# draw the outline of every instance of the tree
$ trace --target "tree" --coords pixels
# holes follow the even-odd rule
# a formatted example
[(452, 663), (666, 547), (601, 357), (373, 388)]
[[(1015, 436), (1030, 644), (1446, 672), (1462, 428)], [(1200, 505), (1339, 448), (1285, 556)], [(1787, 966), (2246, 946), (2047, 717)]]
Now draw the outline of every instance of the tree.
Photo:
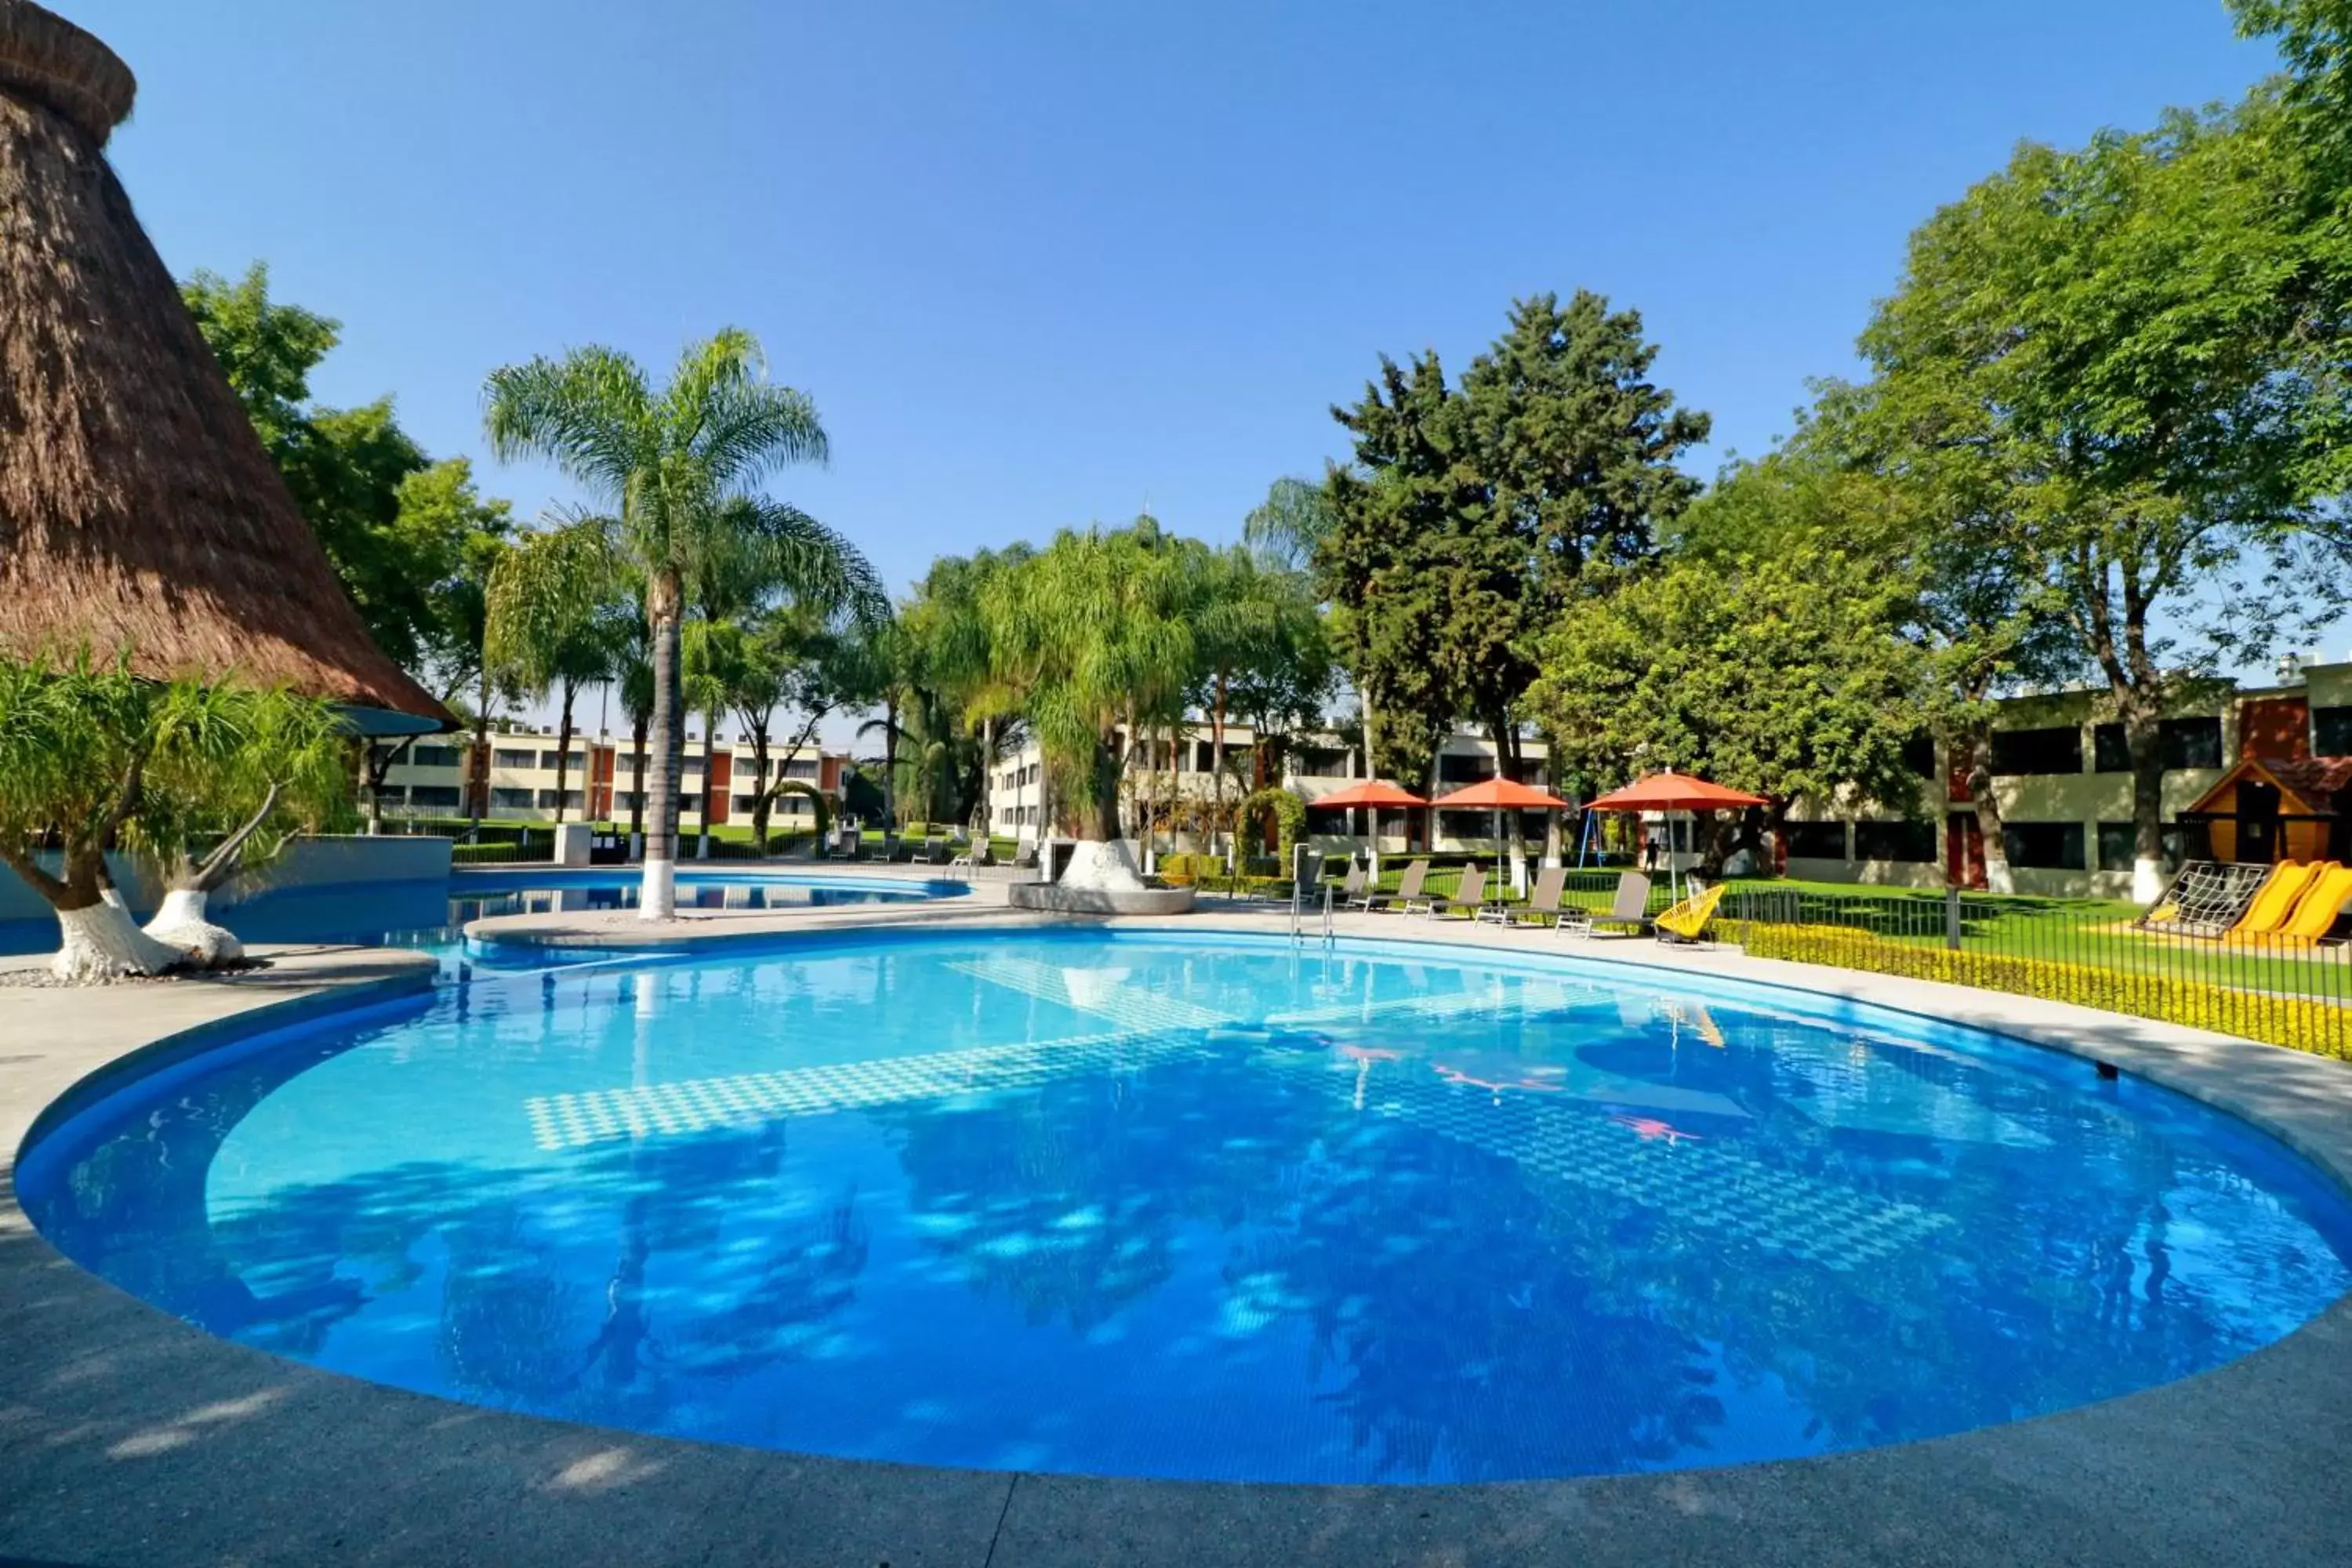
[(2311, 374), (2303, 280), (2326, 269), (2342, 241), (2332, 226), (2310, 224), (2303, 195), (2276, 153), (2276, 102), (2259, 95), (2229, 114), (2172, 114), (2152, 133), (2104, 135), (2078, 153), (2032, 145), (1914, 234), (1906, 277), (1862, 338), (1878, 395), (1912, 415), (1914, 445), (1969, 450), (2000, 479), (2016, 527), (2017, 570), (2051, 590), (2124, 728), (2133, 774), (2136, 898), (2150, 901), (2161, 891), (2161, 716), (2185, 685), (2305, 635), (2342, 607), (2345, 574), (2313, 560), (2313, 547), (2342, 542), (2341, 521), (2315, 503), (2311, 451), (2340, 417), (2336, 388)]
[[(240, 870), (259, 863), (283, 842), (281, 813), (323, 816), (348, 786), (349, 773), (332, 737), (341, 723), (327, 706), (281, 691), (187, 679), (161, 684), (132, 676), (124, 662), (100, 663), (85, 654), (72, 662), (0, 660), (0, 858), (56, 911), (62, 934), (52, 973), (69, 983), (89, 983), (237, 956), (235, 942), (204, 923), (204, 897)], [(116, 845), (167, 862), (178, 899), (157, 922), (171, 942), (138, 930), (114, 888), (105, 857)], [(61, 852), (54, 869), (35, 859), (30, 844), (53, 834)]]
[(1213, 817), (1221, 826), (1228, 822), (1224, 797), (1226, 722), (1229, 712), (1245, 717), (1257, 737), (1260, 766), (1251, 780), (1254, 790), (1266, 786), (1262, 772), (1269, 747), (1294, 729), (1319, 723), (1336, 686), (1336, 668), (1328, 638), (1309, 577), (1274, 556), (1247, 545), (1199, 553), (1193, 618), (1204, 689), (1192, 694), (1192, 705), (1209, 709), (1212, 725)]
[[(1559, 766), (1598, 777), (1621, 777), (1640, 768), (1670, 767), (1771, 798), (1776, 827), (1797, 799), (1833, 805), (1849, 794), (1901, 810), (1916, 809), (1920, 781), (1905, 760), (1924, 679), (1923, 654), (1896, 629), (1910, 588), (1877, 561), (1796, 543), (1766, 556), (1672, 558), (1575, 603), (1541, 642), (1542, 675), (1528, 695), (1528, 706), (1553, 740)], [(1709, 868), (1718, 867), (1731, 845), (1720, 836), (1708, 850)]]
[(425, 453), (399, 428), (389, 396), (352, 409), (329, 409), (310, 402), (309, 374), (339, 342), (340, 322), (300, 307), (270, 300), (267, 266), (256, 261), (235, 284), (208, 271), (197, 270), (183, 286), (184, 300), (296, 501), (319, 539), (378, 647), (405, 667), (415, 667), (429, 637), (432, 588), (448, 574), (445, 536), (404, 526), (403, 481), (428, 466)]
[[(399, 489), (400, 530), (405, 536), (436, 540), (432, 556), (443, 574), (429, 585), (415, 670), (444, 705), (459, 706), (460, 694), (472, 690), (472, 756), (486, 758), (488, 723), (495, 696), (515, 697), (508, 688), (494, 691), (495, 673), (485, 661), (489, 583), (511, 535), (510, 508), (506, 500), (481, 498), (475, 488), (469, 458), (458, 458), (435, 464), (404, 479)], [(391, 767), (406, 755), (417, 738), (411, 736), (393, 745), (375, 745), (368, 752), (364, 781), (370, 832), (380, 824), (382, 790)], [(486, 803), (486, 790), (474, 790), (469, 811), (478, 824)]]
[(921, 648), (925, 676), (942, 719), (942, 732), (961, 742), (956, 819), (968, 821), (975, 832), (975, 857), (985, 862), (991, 812), (991, 785), (994, 766), (1008, 733), (1020, 724), (1023, 692), (1002, 678), (992, 658), (983, 601), (987, 584), (999, 574), (1019, 570), (1034, 552), (1024, 542), (998, 552), (982, 551), (970, 557), (944, 557), (935, 560), (899, 617)]
[(1065, 531), (1034, 558), (989, 580), (982, 592), (988, 639), (999, 679), (1027, 692), (1026, 714), (1082, 840), (1064, 880), (1101, 887), (1139, 887), (1134, 865), (1119, 836), (1118, 785), (1125, 756), (1119, 739), (1122, 723), (1131, 738), (1141, 721), (1179, 710), (1197, 668), (1181, 553), (1147, 516), (1123, 531)]
[(591, 347), (495, 371), (487, 384), (486, 430), (500, 458), (544, 458), (615, 513), (605, 544), (614, 570), (632, 569), (644, 584), (653, 690), (652, 728), (661, 742), (650, 769), (656, 816), (647, 841), (641, 912), (648, 921), (672, 918), (682, 734), (678, 655), (681, 618), (717, 567), (751, 559), (802, 600), (877, 614), (884, 596), (870, 567), (851, 543), (798, 510), (757, 497), (754, 487), (782, 463), (823, 460), (828, 447), (814, 405), (805, 395), (766, 380), (757, 342), (748, 333), (730, 328), (684, 351), (667, 385), (656, 392), (636, 362), (615, 350)]
[(208, 968), (241, 960), (245, 950), (233, 933), (207, 918), (208, 898), (242, 876), (277, 861), (297, 832), (326, 832), (348, 813), (350, 733), (331, 706), (279, 691), (230, 683), (187, 689), (177, 700), (173, 731), (143, 773), (138, 805), (122, 826), (121, 842), (161, 872), (165, 891), (160, 907), (143, 932)]
[(559, 717), (555, 822), (563, 821), (576, 698), (584, 687), (612, 679), (628, 627), (628, 615), (619, 597), (623, 582), (612, 570), (606, 542), (614, 526), (609, 519), (588, 516), (559, 520), (555, 526), (520, 537), (497, 561), (488, 584), (483, 658), (487, 669), (536, 698), (557, 692)]
[[(1550, 293), (1514, 302), (1505, 331), (1450, 389), (1437, 355), (1424, 352), (1405, 370), (1383, 357), (1381, 375), (1354, 405), (1332, 411), (1355, 439), (1354, 463), (1328, 484), (1340, 525), (1326, 537), (1334, 587), (1361, 577), (1351, 659), (1407, 700), (1385, 703), (1390, 716), (1412, 715), (1399, 737), (1425, 770), (1444, 731), (1467, 715), (1486, 728), (1506, 776), (1521, 778), (1520, 700), (1536, 673), (1532, 648), (1540, 631), (1588, 590), (1587, 573), (1646, 558), (1657, 525), (1672, 518), (1698, 489), (1674, 463), (1709, 432), (1707, 416), (1684, 409), (1649, 377), (1657, 349), (1645, 341), (1638, 312), (1612, 310), (1604, 298), (1580, 290), (1564, 306)], [(1516, 878), (1521, 854), (1517, 814), (1507, 818)]]
[(1460, 447), (1462, 425), (1440, 361), (1431, 352), (1414, 359), (1409, 371), (1382, 356), (1380, 377), (1352, 407), (1331, 411), (1354, 439), (1354, 464), (1328, 474), (1326, 488), (1333, 522), (1323, 537), (1317, 563), (1328, 597), (1349, 609), (1335, 621), (1344, 658), (1379, 700), (1366, 707), (1368, 744), (1381, 771), (1426, 789), (1432, 778), (1438, 744), (1462, 713), (1461, 695), (1438, 674), (1429, 656), (1446, 629), (1441, 585), (1426, 568), (1446, 558), (1442, 540), (1455, 532), (1455, 521), (1483, 508), (1484, 493), (1475, 468)]
[(1968, 780), (1993, 891), (2012, 891), (1990, 760), (1996, 697), (2022, 684), (2057, 681), (2078, 668), (2078, 655), (2059, 606), (2044, 585), (2018, 564), (2018, 520), (2007, 503), (2007, 491), (1971, 448), (1913, 440), (1913, 416), (1877, 390), (1830, 384), (1790, 442), (1761, 461), (1733, 465), (1678, 522), (1674, 544), (1681, 559), (1728, 564), (1744, 556), (1837, 552), (1883, 568), (1885, 584), (1907, 590), (1894, 605), (1894, 629), (1921, 650), (1925, 679), (1915, 718), (1918, 732), (1935, 737)]

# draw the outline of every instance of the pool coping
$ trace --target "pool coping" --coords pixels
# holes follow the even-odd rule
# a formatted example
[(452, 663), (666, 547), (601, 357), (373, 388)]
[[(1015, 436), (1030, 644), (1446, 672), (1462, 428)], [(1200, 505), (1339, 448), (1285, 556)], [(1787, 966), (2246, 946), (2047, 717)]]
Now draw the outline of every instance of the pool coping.
[[(1036, 1564), (1473, 1563), (2337, 1563), (2352, 1496), (2352, 1297), (2273, 1346), (2211, 1372), (2098, 1405), (1948, 1437), (1810, 1459), (1559, 1481), (1400, 1487), (1246, 1485), (944, 1470), (695, 1444), (491, 1411), (362, 1383), (212, 1338), (80, 1271), (35, 1235), (13, 1199), (13, 1157), (25, 1130), (81, 1095), (58, 1080), (78, 1068), (119, 1076), (310, 1010), (379, 999), (397, 983), (379, 975), (341, 980), (323, 964), (315, 986), (290, 984), (285, 995), (205, 996), (219, 1011), (177, 1028), (140, 1023), (137, 999), (20, 1050), (14, 1024), (0, 1034), (0, 1322), (10, 1325), (0, 1382), (0, 1554), (58, 1563), (775, 1563)], [(2352, 1066), (2192, 1030), (1965, 988), (1608, 938), (1585, 942), (1357, 915), (1334, 921), (1339, 936), (1441, 936), (1450, 944), (1752, 980), (1991, 1030), (2132, 1071), (2256, 1123), (2352, 1189)], [(1042, 918), (956, 900), (957, 919), (916, 906), (868, 906), (711, 921), (641, 946), (670, 953), (851, 929), (1098, 927), (1138, 931), (1286, 933), (1286, 916), (1210, 910), (1167, 920)], [(562, 916), (478, 921), (481, 939), (562, 938)], [(0, 1019), (23, 1019), (25, 1000), (89, 994), (0, 991)], [(573, 935), (586, 945), (621, 945), (610, 923)]]

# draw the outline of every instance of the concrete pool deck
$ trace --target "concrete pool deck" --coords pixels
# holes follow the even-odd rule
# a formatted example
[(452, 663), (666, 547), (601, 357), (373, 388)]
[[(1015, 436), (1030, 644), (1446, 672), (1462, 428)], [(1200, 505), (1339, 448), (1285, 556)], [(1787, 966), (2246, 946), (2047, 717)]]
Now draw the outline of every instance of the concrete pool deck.
[[(2273, 1347), (2202, 1375), (2100, 1405), (1945, 1438), (1809, 1460), (1567, 1481), (1388, 1488), (1198, 1484), (929, 1469), (693, 1444), (504, 1414), (363, 1384), (215, 1339), (114, 1289), (57, 1255), (13, 1201), (13, 1153), (37, 1117), (75, 1082), (158, 1041), (279, 1009), (315, 1009), (430, 983), (431, 965), (375, 950), (281, 952), (273, 969), (238, 979), (69, 992), (0, 986), (0, 1558), (88, 1564), (324, 1563), (1003, 1565), (1325, 1564), (2340, 1563), (2352, 1558), (2352, 1298)], [(2352, 1067), (2263, 1046), (2028, 999), (1697, 950), (1357, 915), (1334, 921), (1338, 935), (1430, 939), (1748, 979), (1870, 1001), (2026, 1037), (2167, 1083), (2263, 1125), (2352, 1186)], [(837, 929), (1109, 924), (1113, 929), (1287, 931), (1287, 915), (1203, 905), (1184, 919), (1098, 922), (1019, 915), (984, 875), (969, 897), (929, 905), (697, 912), (654, 933), (669, 949)], [(474, 929), (500, 940), (604, 946), (649, 934), (632, 913), (511, 916)]]

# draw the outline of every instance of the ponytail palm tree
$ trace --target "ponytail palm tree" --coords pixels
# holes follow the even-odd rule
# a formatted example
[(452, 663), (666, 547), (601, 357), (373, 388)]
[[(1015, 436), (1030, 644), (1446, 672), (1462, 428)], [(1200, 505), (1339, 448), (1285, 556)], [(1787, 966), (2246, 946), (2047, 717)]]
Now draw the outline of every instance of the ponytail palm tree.
[(992, 661), (1003, 680), (1026, 691), (1026, 712), (1048, 766), (1061, 782), (1082, 843), (1065, 878), (1106, 886), (1139, 886), (1131, 858), (1119, 842), (1118, 784), (1124, 756), (1118, 741), (1121, 721), (1156, 720), (1178, 706), (1197, 675), (1188, 566), (1177, 545), (1146, 517), (1126, 531), (1063, 531), (1045, 552), (982, 584), (982, 602)]
[(643, 581), (653, 687), (652, 727), (656, 742), (646, 786), (654, 797), (640, 908), (646, 920), (671, 918), (683, 745), (679, 644), (682, 617), (719, 577), (754, 567), (781, 592), (808, 603), (868, 605), (883, 598), (871, 567), (845, 539), (796, 510), (759, 496), (761, 481), (784, 464), (824, 461), (828, 443), (813, 403), (803, 393), (768, 382), (759, 344), (749, 333), (730, 328), (684, 351), (666, 386), (656, 389), (635, 360), (615, 350), (591, 346), (492, 372), (486, 387), (486, 434), (495, 456), (548, 460), (614, 514), (604, 540), (609, 569), (634, 571)]

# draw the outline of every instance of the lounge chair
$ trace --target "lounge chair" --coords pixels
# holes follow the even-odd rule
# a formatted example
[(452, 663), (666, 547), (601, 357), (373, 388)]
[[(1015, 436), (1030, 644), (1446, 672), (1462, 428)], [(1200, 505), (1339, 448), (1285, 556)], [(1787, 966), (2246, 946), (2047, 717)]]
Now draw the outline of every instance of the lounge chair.
[(915, 860), (918, 851), (918, 845), (913, 839), (899, 838), (887, 844), (886, 862), (892, 864), (908, 864)]
[(1561, 918), (1566, 868), (1554, 867), (1540, 870), (1525, 905), (1515, 910), (1496, 903), (1480, 911), (1480, 919), (1493, 919), (1503, 925), (1542, 927)]
[(1660, 942), (1692, 943), (1702, 942), (1706, 927), (1724, 895), (1723, 886), (1718, 885), (1702, 890), (1663, 911), (1652, 922)]
[(1344, 880), (1335, 893), (1334, 905), (1339, 908), (1354, 908), (1367, 890), (1368, 881), (1366, 872), (1361, 865), (1351, 860)]
[(1484, 901), (1487, 872), (1483, 867), (1474, 864), (1463, 871), (1454, 896), (1433, 895), (1420, 902), (1418, 908), (1408, 906), (1406, 913), (1418, 913), (1429, 919), (1444, 919), (1461, 910), (1475, 919), (1475, 912)]
[(1034, 839), (1023, 839), (1018, 842), (1012, 864), (1013, 868), (1034, 870), (1038, 868), (1038, 842)]
[(950, 846), (944, 838), (929, 838), (925, 841), (923, 854), (925, 863), (933, 866), (944, 866), (950, 863)]
[(1401, 878), (1398, 889), (1391, 895), (1369, 889), (1354, 907), (1360, 907), (1367, 912), (1383, 911), (1392, 905), (1404, 908), (1423, 901), (1423, 890), (1431, 868), (1426, 860), (1416, 860), (1410, 864)]
[(1599, 926), (1630, 927), (1637, 933), (1650, 930), (1652, 923), (1645, 910), (1653, 884), (1647, 873), (1629, 870), (1622, 873), (1612, 903), (1608, 911), (1595, 912), (1562, 907), (1557, 930), (1590, 938)]

